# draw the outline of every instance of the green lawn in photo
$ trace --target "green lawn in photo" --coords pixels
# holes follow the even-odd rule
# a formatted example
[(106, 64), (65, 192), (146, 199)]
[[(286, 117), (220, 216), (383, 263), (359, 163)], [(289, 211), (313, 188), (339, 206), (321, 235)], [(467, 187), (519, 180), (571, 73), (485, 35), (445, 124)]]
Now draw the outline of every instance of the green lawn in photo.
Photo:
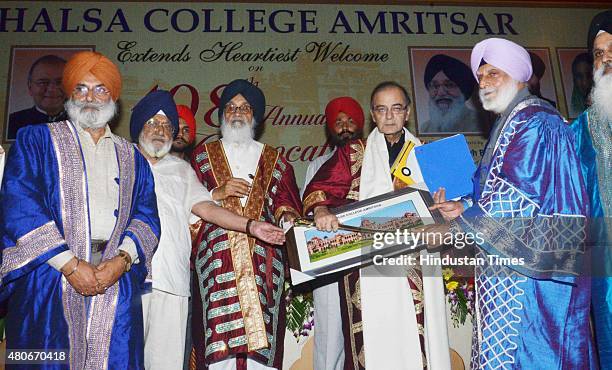
[(363, 248), (361, 247), (372, 245), (372, 239), (366, 239), (364, 240), (358, 241), (348, 244), (343, 245), (337, 248), (329, 249), (323, 252), (318, 252), (310, 255), (310, 263), (315, 262), (347, 252), (358, 249)]

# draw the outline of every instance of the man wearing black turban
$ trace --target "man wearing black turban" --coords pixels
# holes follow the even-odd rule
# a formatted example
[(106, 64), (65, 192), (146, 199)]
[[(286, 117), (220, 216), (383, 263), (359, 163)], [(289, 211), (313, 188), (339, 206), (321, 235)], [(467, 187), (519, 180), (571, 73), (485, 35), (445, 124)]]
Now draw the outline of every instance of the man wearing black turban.
[(587, 43), (589, 51), (593, 58), (593, 84), (590, 94), (592, 105), (581, 114), (570, 126), (575, 133), (576, 151), (580, 158), (583, 179), (588, 193), (590, 206), (590, 239), (595, 247), (592, 247), (592, 312), (601, 369), (612, 369), (612, 251), (610, 247), (612, 239), (612, 171), (612, 147), (610, 139), (612, 135), (612, 10), (608, 10), (595, 15), (589, 28)]
[(418, 127), (419, 134), (438, 133), (454, 133), (461, 132), (474, 133), (484, 131), (479, 126), (476, 112), (468, 108), (465, 104), (470, 98), (475, 87), (475, 83), (470, 70), (464, 63), (450, 56), (439, 54), (431, 58), (427, 64), (424, 75), (424, 83), (429, 95), (429, 120)]
[(148, 263), (152, 265), (151, 288), (142, 295), (142, 310), (144, 333), (144, 367), (148, 370), (162, 369), (167, 370), (183, 368), (188, 310), (188, 298), (190, 294), (190, 268), (191, 240), (189, 230), (190, 215), (194, 215), (207, 222), (214, 223), (225, 229), (246, 232), (269, 243), (279, 245), (284, 242), (283, 230), (266, 222), (250, 221), (245, 217), (231, 212), (215, 204), (209, 192), (198, 180), (192, 167), (184, 160), (168, 154), (179, 126), (177, 109), (171, 93), (162, 89), (149, 93), (138, 102), (132, 110), (130, 128), (132, 138), (138, 142), (138, 148), (149, 163), (154, 178), (158, 212), (162, 230), (154, 257)]
[(532, 52), (528, 52), (530, 57), (533, 72), (530, 78), (527, 82), (528, 86), (528, 89), (531, 94), (541, 98), (549, 103), (556, 108), (556, 102), (552, 100), (542, 96), (541, 91), (541, 86), (540, 82), (544, 76), (546, 69), (544, 62), (536, 53)]
[[(225, 369), (245, 368), (250, 369), (282, 368), (285, 313), (284, 285), (285, 259), (283, 252), (268, 243), (253, 239), (252, 234), (230, 231), (212, 224), (206, 224), (200, 228), (195, 244), (199, 246), (195, 262), (198, 286), (195, 292), (193, 314), (193, 342), (198, 368), (210, 363)], [(229, 210), (254, 220), (277, 223), (290, 222), (301, 213), (301, 202), (292, 167), (274, 148), (254, 140), (254, 128), (263, 121), (265, 110), (265, 96), (259, 88), (246, 80), (235, 80), (224, 88), (219, 105), (222, 138), (215, 142), (198, 144), (193, 153), (192, 163), (201, 182), (211, 191), (213, 199)]]

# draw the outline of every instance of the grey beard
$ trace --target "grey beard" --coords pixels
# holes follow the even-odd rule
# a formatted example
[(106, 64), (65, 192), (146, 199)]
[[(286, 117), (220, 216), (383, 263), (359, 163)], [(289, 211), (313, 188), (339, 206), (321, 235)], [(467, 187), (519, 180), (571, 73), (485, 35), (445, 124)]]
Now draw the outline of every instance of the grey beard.
[[(68, 99), (65, 104), (65, 108), (70, 120), (82, 127), (84, 129), (90, 128), (95, 129), (101, 128), (107, 125), (117, 113), (117, 106), (113, 100), (111, 100), (107, 103), (89, 103), (76, 100)], [(88, 107), (91, 108), (96, 108), (93, 110), (83, 110)]]
[(254, 140), (254, 129), (256, 123), (254, 118), (250, 124), (244, 121), (239, 120), (235, 120), (230, 123), (226, 121), (225, 117), (222, 118), (221, 131), (222, 137), (227, 143), (242, 144), (246, 144)]
[(603, 64), (598, 70), (594, 70), (593, 78), (594, 82), (591, 93), (592, 109), (596, 116), (608, 121), (612, 121), (612, 100), (610, 99), (612, 96), (612, 73), (603, 74), (605, 67)]
[(482, 103), (484, 109), (499, 114), (503, 113), (507, 109), (509, 105), (516, 96), (519, 91), (519, 82), (514, 80), (505, 85), (498, 88), (497, 95), (494, 99), (486, 99), (484, 93), (489, 91), (492, 89), (479, 89), (479, 96)]
[(461, 94), (458, 98), (452, 98), (452, 103), (448, 110), (444, 112), (436, 105), (433, 99), (429, 99), (429, 109), (430, 125), (427, 129), (430, 131), (445, 131), (452, 128), (462, 115), (465, 107), (465, 100)]
[(161, 159), (162, 158), (169, 153), (172, 146), (172, 140), (168, 140), (161, 148), (156, 148), (151, 141), (145, 139), (142, 130), (138, 141), (140, 146), (150, 157), (157, 158)]

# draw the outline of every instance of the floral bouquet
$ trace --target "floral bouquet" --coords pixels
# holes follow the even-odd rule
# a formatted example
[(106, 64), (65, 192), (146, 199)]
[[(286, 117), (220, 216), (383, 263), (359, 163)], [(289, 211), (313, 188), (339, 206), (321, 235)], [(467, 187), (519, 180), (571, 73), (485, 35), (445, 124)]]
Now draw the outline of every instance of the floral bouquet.
[(454, 328), (464, 324), (468, 315), (474, 317), (475, 307), (474, 277), (464, 277), (456, 276), (452, 268), (444, 268), (442, 273), (445, 285), (445, 291), (450, 307), (452, 321)]
[(287, 306), (286, 323), (287, 328), (291, 331), (298, 342), (302, 339), (308, 337), (314, 326), (314, 308), (312, 292), (296, 294), (288, 287), (289, 283), (286, 283), (286, 302)]

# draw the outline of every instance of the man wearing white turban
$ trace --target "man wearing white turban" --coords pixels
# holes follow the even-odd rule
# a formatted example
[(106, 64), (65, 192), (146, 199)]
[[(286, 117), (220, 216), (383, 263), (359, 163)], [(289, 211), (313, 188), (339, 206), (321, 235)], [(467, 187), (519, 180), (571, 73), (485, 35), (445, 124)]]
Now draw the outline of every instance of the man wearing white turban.
[(596, 368), (589, 322), (590, 294), (590, 280), (580, 275), (583, 263), (585, 230), (584, 224), (588, 201), (575, 147), (573, 134), (557, 110), (544, 100), (530, 94), (526, 83), (533, 73), (529, 55), (524, 48), (508, 40), (491, 38), (476, 44), (471, 55), (471, 69), (479, 84), (479, 93), (484, 108), (499, 115), (494, 125), (480, 165), (474, 177), (474, 191), (470, 199), (459, 201), (445, 201), (445, 190), (441, 189), (434, 194), (435, 206), (450, 223), (446, 227), (455, 233), (466, 232), (481, 233), (483, 242), (477, 245), (476, 256), (486, 262), (475, 268), (477, 302), (472, 360), (472, 369), (522, 368), (561, 369)]

